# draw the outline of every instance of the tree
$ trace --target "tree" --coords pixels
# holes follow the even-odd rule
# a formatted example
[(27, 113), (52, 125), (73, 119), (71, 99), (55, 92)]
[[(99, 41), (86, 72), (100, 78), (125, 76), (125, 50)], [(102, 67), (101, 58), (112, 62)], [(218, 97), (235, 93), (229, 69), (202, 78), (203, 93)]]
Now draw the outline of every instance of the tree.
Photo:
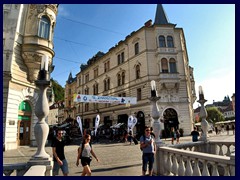
[(51, 79), (53, 91), (54, 91), (55, 101), (56, 102), (64, 100), (64, 88), (56, 81), (52, 79)]
[(219, 110), (217, 107), (210, 107), (206, 109), (208, 114), (207, 120), (210, 121), (210, 119), (213, 123), (214, 124), (217, 122), (223, 121), (225, 120), (223, 115)]

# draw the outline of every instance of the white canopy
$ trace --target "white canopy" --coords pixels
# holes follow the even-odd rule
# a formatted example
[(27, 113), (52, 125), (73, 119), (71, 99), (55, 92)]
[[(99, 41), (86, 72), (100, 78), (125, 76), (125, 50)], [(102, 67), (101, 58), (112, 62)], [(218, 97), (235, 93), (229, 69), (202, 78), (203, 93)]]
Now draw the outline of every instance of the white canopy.
[(125, 123), (118, 123), (114, 125), (109, 128), (119, 128)]

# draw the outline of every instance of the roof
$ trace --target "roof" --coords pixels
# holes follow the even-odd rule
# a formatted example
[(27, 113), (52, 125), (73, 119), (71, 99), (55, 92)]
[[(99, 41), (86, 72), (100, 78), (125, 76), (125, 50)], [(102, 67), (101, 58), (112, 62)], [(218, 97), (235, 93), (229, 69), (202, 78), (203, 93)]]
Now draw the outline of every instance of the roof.
[(162, 5), (163, 4), (159, 4), (157, 5), (157, 9), (156, 11), (154, 25), (170, 25), (168, 24), (174, 25), (171, 23), (169, 23), (169, 21)]

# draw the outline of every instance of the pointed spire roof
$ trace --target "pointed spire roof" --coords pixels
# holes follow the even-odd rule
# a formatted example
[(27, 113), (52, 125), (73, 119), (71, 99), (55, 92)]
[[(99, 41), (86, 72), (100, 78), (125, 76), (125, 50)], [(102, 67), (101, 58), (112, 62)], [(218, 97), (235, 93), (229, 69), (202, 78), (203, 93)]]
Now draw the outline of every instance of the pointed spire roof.
[(158, 4), (157, 7), (155, 18), (154, 25), (161, 25), (172, 24), (170, 23), (169, 22), (169, 21), (162, 5), (163, 4)]

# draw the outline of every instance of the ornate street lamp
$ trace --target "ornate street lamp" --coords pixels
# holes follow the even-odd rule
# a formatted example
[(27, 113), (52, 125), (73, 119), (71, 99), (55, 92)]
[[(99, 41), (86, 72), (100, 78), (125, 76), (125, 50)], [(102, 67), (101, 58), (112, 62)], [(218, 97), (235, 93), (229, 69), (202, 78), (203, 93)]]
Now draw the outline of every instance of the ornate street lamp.
[(159, 122), (160, 115), (159, 110), (157, 105), (157, 101), (161, 98), (159, 97), (158, 97), (156, 88), (156, 84), (154, 80), (152, 80), (151, 83), (151, 97), (149, 98), (151, 102), (152, 106), (152, 112), (151, 116), (153, 119), (154, 120), (153, 125), (153, 131), (155, 135), (155, 141), (157, 145), (161, 144), (162, 143), (160, 137), (160, 120)]
[(206, 119), (208, 115), (206, 109), (204, 105), (205, 101), (206, 102), (208, 101), (204, 99), (204, 95), (203, 91), (202, 86), (199, 86), (199, 100), (196, 102), (199, 102), (201, 105), (200, 113), (199, 115), (201, 119), (202, 134), (200, 140), (204, 141), (208, 141), (208, 129), (209, 125), (207, 121), (206, 120)]
[(34, 132), (36, 140), (37, 146), (37, 151), (33, 157), (36, 158), (48, 158), (51, 156), (45, 152), (45, 146), (47, 138), (49, 131), (49, 127), (47, 123), (46, 124), (45, 119), (49, 113), (49, 107), (47, 95), (46, 94), (48, 86), (49, 88), (50, 82), (49, 72), (48, 65), (48, 56), (44, 55), (42, 58), (41, 67), (38, 75), (38, 79), (34, 82), (39, 89), (39, 94), (38, 99), (36, 103), (35, 109), (35, 113), (38, 118), (38, 122), (36, 124), (34, 128)]

